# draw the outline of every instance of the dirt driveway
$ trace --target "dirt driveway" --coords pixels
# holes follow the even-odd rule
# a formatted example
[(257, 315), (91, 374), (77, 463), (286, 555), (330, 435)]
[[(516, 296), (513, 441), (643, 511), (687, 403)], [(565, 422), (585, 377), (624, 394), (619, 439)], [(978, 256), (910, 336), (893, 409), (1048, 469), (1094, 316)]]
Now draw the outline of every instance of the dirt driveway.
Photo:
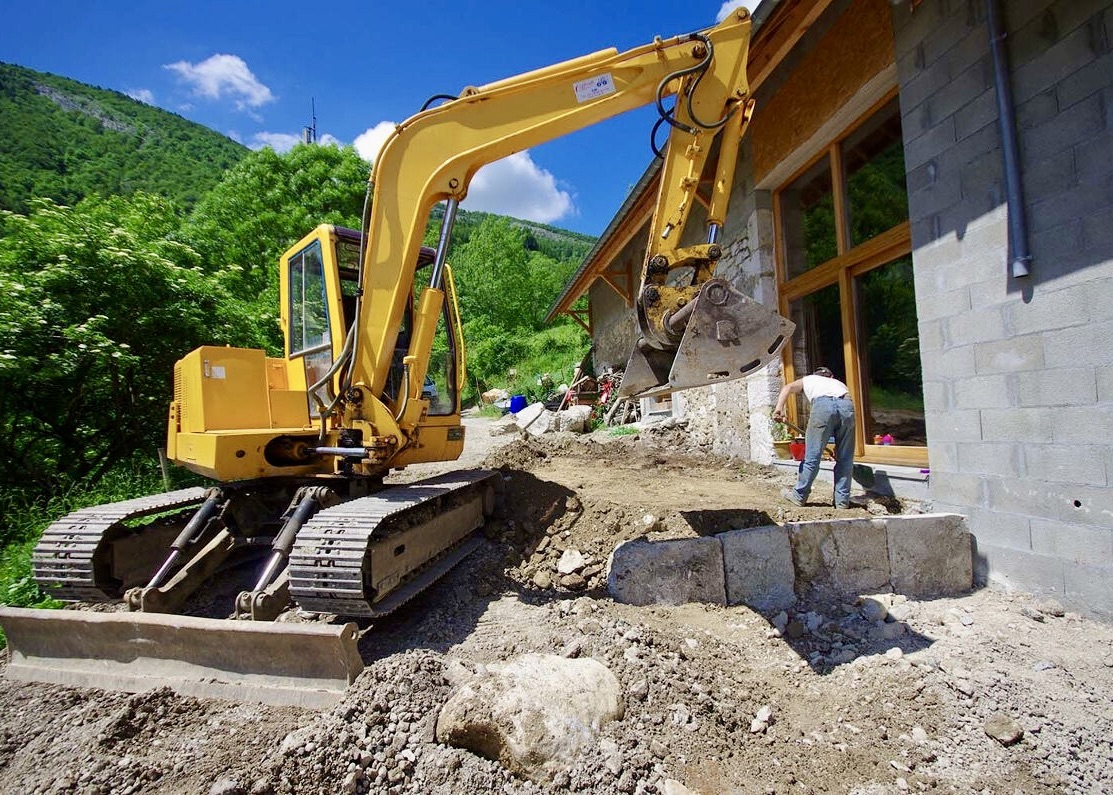
[[(734, 527), (831, 515), (829, 507), (788, 507), (777, 496), (787, 476), (763, 468), (687, 454), (681, 431), (543, 439), (485, 436), (483, 420), (470, 420), (464, 467), (479, 462), (505, 470), (506, 513), (488, 526), (482, 550), (404, 609), (368, 628), (360, 642), (367, 668), (339, 705), (323, 713), (182, 698), (165, 690), (132, 695), (0, 681), (0, 792), (5, 793), (473, 793), (903, 793), (1100, 793), (1113, 791), (1113, 630), (1030, 596), (983, 589), (957, 598), (918, 602), (893, 594), (881, 596), (887, 618), (862, 603), (803, 604), (781, 616), (765, 616), (746, 608), (698, 605), (635, 607), (614, 603), (599, 587), (607, 554), (622, 539), (716, 533)], [(472, 668), (529, 652), (595, 657), (611, 669), (625, 691), (625, 717), (603, 728), (599, 740), (553, 781), (533, 782), (513, 777), (497, 763), (433, 740), (435, 714), (451, 693), (449, 669)], [(553, 564), (570, 548), (585, 558), (579, 580), (565, 581)], [(448, 467), (413, 468), (397, 477), (407, 480)]]

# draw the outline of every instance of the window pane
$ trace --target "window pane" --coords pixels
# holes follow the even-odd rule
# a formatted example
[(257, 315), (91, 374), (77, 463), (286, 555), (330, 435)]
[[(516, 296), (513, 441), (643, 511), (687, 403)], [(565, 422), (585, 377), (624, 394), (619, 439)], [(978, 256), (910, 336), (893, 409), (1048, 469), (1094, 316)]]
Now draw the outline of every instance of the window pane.
[(843, 144), (843, 161), (847, 176), (848, 203), (851, 245), (858, 245), (908, 219), (908, 210), (899, 106), (896, 98), (849, 136)]
[(860, 363), (862, 382), (868, 386), (867, 394), (861, 397), (858, 409), (859, 422), (864, 422), (866, 443), (882, 443), (886, 436), (892, 437), (891, 443), (899, 445), (924, 446), (926, 442), (916, 306), (910, 255), (873, 270), (855, 279)]
[(329, 343), (329, 328), (322, 258), (319, 242), (315, 242), (290, 259), (290, 353), (294, 355)]
[(793, 278), (835, 257), (838, 253), (835, 229), (833, 191), (829, 158), (823, 158), (781, 192), (780, 197), (785, 247), (785, 259), (788, 278)]
[[(790, 319), (797, 324), (792, 340), (792, 357), (795, 376), (799, 378), (814, 371), (819, 366), (828, 366), (839, 380), (846, 380), (843, 353), (843, 339), (838, 285), (834, 284), (789, 303)], [(807, 402), (802, 395), (797, 395), (797, 415), (802, 421), (809, 415)]]

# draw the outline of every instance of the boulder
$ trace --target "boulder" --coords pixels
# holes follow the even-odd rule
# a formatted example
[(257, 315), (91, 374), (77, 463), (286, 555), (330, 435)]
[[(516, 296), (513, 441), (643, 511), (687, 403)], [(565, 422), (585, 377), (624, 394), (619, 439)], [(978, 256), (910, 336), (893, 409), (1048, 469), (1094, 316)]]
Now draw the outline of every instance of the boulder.
[(620, 684), (609, 668), (592, 658), (569, 658), (544, 654), (527, 654), (505, 663), (488, 664), (481, 675), (462, 685), (448, 700), (438, 715), (435, 732), (437, 740), (498, 761), (514, 773), (538, 781), (551, 781), (557, 774), (568, 769), (583, 747), (596, 742), (600, 727), (624, 715)]

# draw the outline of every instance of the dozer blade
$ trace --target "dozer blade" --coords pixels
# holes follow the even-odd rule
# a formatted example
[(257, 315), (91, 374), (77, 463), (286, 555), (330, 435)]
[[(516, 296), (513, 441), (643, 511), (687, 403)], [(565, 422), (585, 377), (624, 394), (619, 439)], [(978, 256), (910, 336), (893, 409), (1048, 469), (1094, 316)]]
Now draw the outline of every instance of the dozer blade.
[(248, 622), (162, 614), (52, 610), (0, 607), (0, 622), (7, 637), (9, 652), (8, 676), (22, 680), (138, 693), (167, 685), (181, 694), (322, 709), (336, 703), (364, 666), (357, 649), (357, 629), (354, 623), (344, 625)]
[(725, 280), (716, 278), (708, 281), (701, 290), (675, 352), (648, 347), (641, 339), (633, 350), (618, 393), (619, 397), (648, 396), (723, 382), (749, 375), (773, 360), (795, 329), (795, 324), (735, 289)]

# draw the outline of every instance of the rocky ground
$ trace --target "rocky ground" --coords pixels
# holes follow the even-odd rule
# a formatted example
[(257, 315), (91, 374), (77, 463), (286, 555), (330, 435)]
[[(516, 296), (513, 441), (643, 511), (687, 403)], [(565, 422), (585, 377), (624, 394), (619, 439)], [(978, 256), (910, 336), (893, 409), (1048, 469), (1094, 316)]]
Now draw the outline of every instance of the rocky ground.
[[(0, 681), (0, 793), (275, 793), (669, 793), (1105, 793), (1113, 790), (1113, 628), (1066, 612), (1050, 598), (982, 589), (953, 598), (917, 602), (896, 594), (798, 606), (780, 615), (762, 615), (747, 608), (695, 605), (636, 607), (614, 603), (603, 588), (607, 555), (619, 541), (642, 536), (665, 538), (834, 515), (818, 486), (813, 505), (797, 509), (777, 497), (788, 476), (763, 467), (713, 459), (685, 447), (683, 429), (662, 427), (633, 436), (488, 437), (478, 422), (470, 431), (466, 461), (504, 470), (504, 512), (487, 526), (482, 548), (434, 588), (363, 632), (360, 645), (367, 667), (338, 706), (322, 712), (198, 700), (162, 690), (134, 695)], [(554, 771), (536, 781), (512, 773), (498, 762), (435, 740), (439, 710), (477, 671), (535, 653), (600, 661), (617, 681), (625, 710)], [(438, 467), (401, 472), (399, 481), (433, 473)], [(839, 516), (880, 510), (875, 502)]]

